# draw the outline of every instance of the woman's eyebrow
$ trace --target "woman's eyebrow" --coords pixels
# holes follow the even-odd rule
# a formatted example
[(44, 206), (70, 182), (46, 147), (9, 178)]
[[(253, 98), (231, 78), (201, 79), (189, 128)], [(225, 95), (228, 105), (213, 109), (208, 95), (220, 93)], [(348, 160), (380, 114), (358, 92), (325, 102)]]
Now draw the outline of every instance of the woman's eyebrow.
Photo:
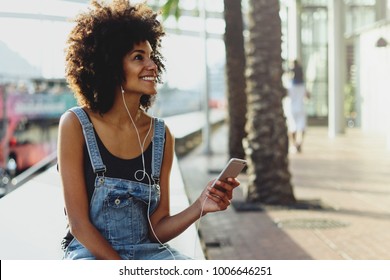
[(136, 52), (145, 54), (146, 52), (144, 50), (140, 49), (139, 50), (137, 49), (132, 51), (131, 50), (131, 55), (132, 53), (136, 53)]
[[(142, 49), (136, 49), (132, 51), (131, 52), (130, 54), (136, 53), (140, 53), (145, 54), (148, 52)], [(154, 53), (152, 52), (154, 51), (150, 51), (150, 54)]]

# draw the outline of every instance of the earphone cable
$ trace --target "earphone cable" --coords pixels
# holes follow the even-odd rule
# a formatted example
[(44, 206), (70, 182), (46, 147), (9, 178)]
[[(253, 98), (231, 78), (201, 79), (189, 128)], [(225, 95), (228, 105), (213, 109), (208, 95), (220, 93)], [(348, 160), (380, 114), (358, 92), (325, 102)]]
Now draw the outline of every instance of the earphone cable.
[[(123, 88), (121, 88), (122, 94), (122, 99), (126, 110), (133, 125), (136, 132), (137, 136), (141, 151), (141, 155), (143, 170), (138, 170), (134, 173), (134, 177), (139, 181), (142, 181), (145, 177), (146, 172), (144, 156), (144, 147), (146, 140), (148, 137), (151, 131), (153, 118), (151, 118), (149, 129), (146, 135), (142, 144), (141, 143), (140, 136), (137, 128), (133, 119), (134, 118), (132, 118), (124, 98), (124, 92)], [(143, 174), (141, 178), (137, 178), (137, 173), (139, 172), (143, 172)]]
[[(145, 176), (147, 177), (149, 186), (149, 196), (147, 213), (147, 217), (150, 228), (154, 236), (160, 245), (167, 250), (171, 254), (173, 259), (176, 260), (175, 256), (174, 255), (167, 245), (163, 244), (157, 236), (157, 235), (154, 230), (150, 217), (150, 206), (151, 202), (152, 186), (151, 179), (149, 175), (146, 171), (144, 155), (144, 146), (152, 127), (152, 124), (153, 118), (151, 118), (149, 129), (146, 135), (142, 144), (141, 143), (140, 136), (138, 130), (126, 104), (124, 96), (124, 92), (123, 88), (121, 88), (122, 94), (122, 98), (125, 108), (134, 127), (136, 132), (141, 151), (141, 154), (143, 170), (139, 170), (135, 171), (134, 176), (136, 180), (140, 181), (144, 180)], [(142, 172), (143, 173), (141, 178), (137, 177), (138, 172)]]

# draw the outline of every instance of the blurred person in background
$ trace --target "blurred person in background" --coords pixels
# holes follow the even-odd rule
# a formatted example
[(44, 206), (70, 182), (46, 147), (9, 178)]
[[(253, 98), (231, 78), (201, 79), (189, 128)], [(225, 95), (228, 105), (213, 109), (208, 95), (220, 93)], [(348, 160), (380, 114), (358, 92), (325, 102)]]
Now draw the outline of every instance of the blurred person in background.
[(298, 60), (293, 60), (293, 66), (291, 70), (291, 82), (287, 90), (287, 95), (286, 99), (284, 103), (285, 114), (286, 116), (290, 142), (290, 146), (293, 152), (301, 153), (306, 128), (307, 124), (307, 116), (305, 106), (305, 100), (311, 97), (307, 90), (305, 85), (303, 69), (301, 65)]

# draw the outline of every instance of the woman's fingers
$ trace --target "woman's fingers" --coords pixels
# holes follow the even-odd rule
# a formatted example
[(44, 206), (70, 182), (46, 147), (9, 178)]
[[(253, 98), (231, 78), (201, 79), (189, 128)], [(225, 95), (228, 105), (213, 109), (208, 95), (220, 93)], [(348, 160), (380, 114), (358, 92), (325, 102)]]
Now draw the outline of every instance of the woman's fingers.
[(208, 198), (217, 204), (219, 210), (225, 210), (230, 204), (230, 200), (229, 200), (224, 196), (220, 196), (213, 194), (207, 194)]
[(220, 209), (226, 209), (230, 204), (230, 200), (232, 196), (231, 193), (231, 191), (228, 191), (224, 189), (221, 190), (217, 188), (214, 187), (209, 189), (208, 197), (212, 200), (217, 203)]
[(223, 210), (227, 209), (230, 204), (231, 204), (231, 200), (233, 196), (233, 192), (234, 188), (240, 185), (240, 182), (235, 178), (229, 178), (226, 182), (218, 180), (214, 182), (215, 181), (210, 181), (207, 187), (206, 193), (205, 193), (208, 198), (209, 199), (215, 203), (216, 208), (213, 207), (213, 209), (210, 208), (211, 212), (216, 211)]
[(211, 191), (215, 191), (217, 195), (221, 196), (220, 195), (222, 194), (218, 194), (217, 191), (227, 194), (229, 200), (231, 200), (233, 195), (233, 189), (239, 185), (240, 183), (237, 179), (233, 178), (229, 178), (227, 182), (225, 182), (217, 180), (214, 187)]

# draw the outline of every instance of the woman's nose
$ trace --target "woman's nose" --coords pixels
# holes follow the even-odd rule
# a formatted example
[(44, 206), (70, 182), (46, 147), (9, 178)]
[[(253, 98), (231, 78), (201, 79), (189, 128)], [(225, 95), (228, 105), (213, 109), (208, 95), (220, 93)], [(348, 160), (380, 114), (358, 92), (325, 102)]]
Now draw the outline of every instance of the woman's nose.
[(149, 59), (147, 66), (147, 67), (148, 70), (152, 70), (156, 71), (157, 70), (157, 66), (153, 59)]

